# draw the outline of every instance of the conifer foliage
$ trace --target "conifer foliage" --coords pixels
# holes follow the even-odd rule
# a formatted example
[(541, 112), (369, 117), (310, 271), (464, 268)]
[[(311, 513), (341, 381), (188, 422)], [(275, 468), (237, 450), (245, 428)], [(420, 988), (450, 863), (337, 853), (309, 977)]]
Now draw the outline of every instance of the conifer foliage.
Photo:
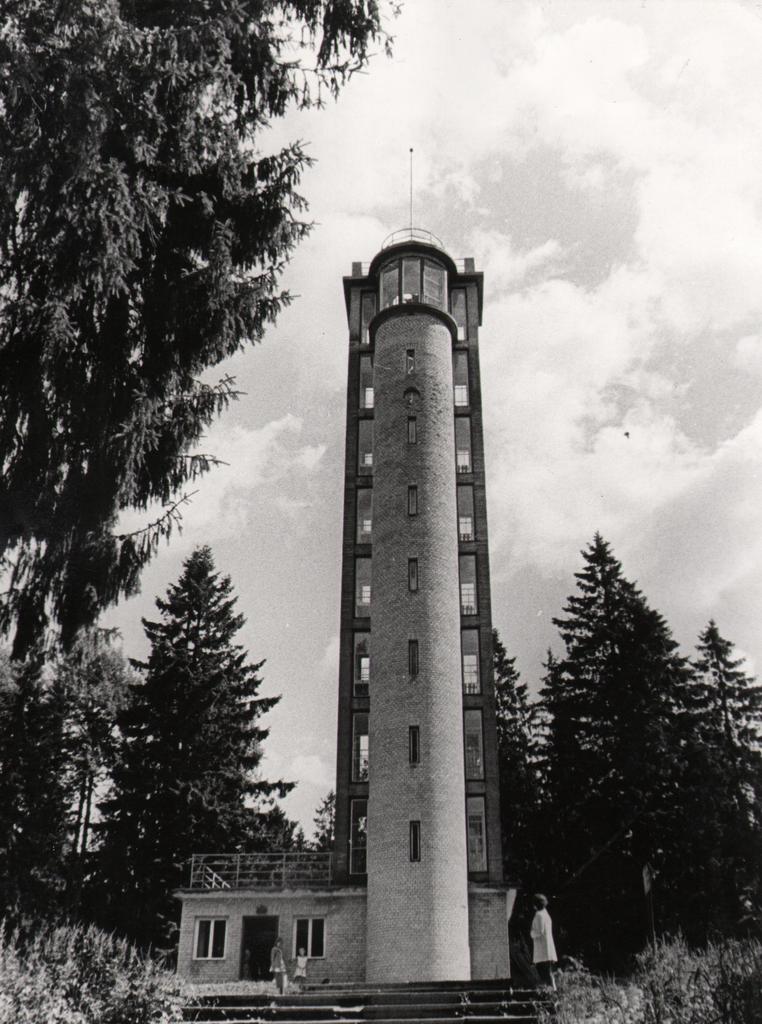
[[(236, 611), (230, 578), (216, 574), (210, 549), (202, 546), (187, 559), (180, 580), (169, 588), (166, 600), (157, 599), (160, 619), (143, 623), (152, 648), (147, 662), (141, 665), (146, 680), (131, 688), (131, 701), (120, 722), (124, 739), (113, 775), (113, 795), (103, 804), (102, 845), (99, 858), (104, 904), (108, 909), (104, 922), (143, 944), (151, 942), (167, 948), (174, 940), (178, 910), (171, 892), (187, 882), (190, 853), (266, 849), (272, 838), (268, 810), (273, 795), (285, 795), (291, 784), (266, 782), (257, 776), (262, 742), (268, 733), (258, 721), (280, 698), (259, 698), (261, 663), (250, 664), (247, 653), (233, 639), (245, 621)], [(274, 832), (282, 831), (279, 818)]]
[[(270, 153), (261, 149), (264, 130), (292, 104), (314, 106), (367, 63), (374, 43), (387, 44), (377, 0), (101, 0), (89, 3), (43, 0), (0, 0), (0, 500), (0, 570), (12, 573), (0, 607), (0, 632), (15, 628), (14, 657), (21, 659), (52, 620), (67, 647), (100, 610), (137, 589), (139, 572), (177, 520), (186, 488), (215, 458), (193, 449), (209, 423), (236, 393), (229, 377), (211, 385), (201, 374), (261, 335), (290, 298), (277, 285), (282, 268), (309, 228), (296, 187), (309, 159), (298, 142)], [(117, 536), (116, 519), (123, 509), (144, 510), (154, 502), (165, 503), (165, 511), (138, 532)]]

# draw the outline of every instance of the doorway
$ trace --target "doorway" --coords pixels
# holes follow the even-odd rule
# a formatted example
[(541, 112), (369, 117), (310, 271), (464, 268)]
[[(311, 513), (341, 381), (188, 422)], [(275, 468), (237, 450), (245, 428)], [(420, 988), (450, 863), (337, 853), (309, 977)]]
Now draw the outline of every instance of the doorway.
[(279, 917), (262, 915), (254, 917), (242, 917), (242, 928), (240, 979), (245, 980), (270, 980), (272, 976), (270, 969), (270, 954), (278, 934)]

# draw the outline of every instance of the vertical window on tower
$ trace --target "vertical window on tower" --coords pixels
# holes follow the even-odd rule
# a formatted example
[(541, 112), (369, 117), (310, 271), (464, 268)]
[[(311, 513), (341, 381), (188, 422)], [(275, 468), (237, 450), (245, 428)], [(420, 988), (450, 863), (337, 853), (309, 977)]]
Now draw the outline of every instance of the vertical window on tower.
[(455, 419), (456, 468), (458, 473), (467, 473), (472, 471), (471, 445), (470, 417), (458, 416)]
[(408, 642), (408, 670), (411, 677), (417, 676), (419, 672), (419, 644), (417, 639), (410, 639)]
[(416, 365), (415, 354), (415, 349), (407, 349), (405, 356), (405, 372), (409, 375), (415, 372)]
[(465, 757), (466, 779), (471, 780), (480, 780), (484, 778), (483, 744), (482, 713), (480, 709), (467, 709), (464, 713), (464, 739)]
[(368, 487), (360, 487), (356, 493), (356, 542), (361, 544), (364, 543), (370, 543), (372, 538), (372, 488)]
[(461, 610), (462, 615), (474, 615), (478, 613), (476, 586), (476, 559), (474, 555), (461, 555), (459, 559)]
[(352, 782), (367, 782), (369, 777), (369, 745), (368, 722), (368, 713), (355, 713), (353, 717), (352, 773)]
[(360, 338), (361, 344), (366, 345), (370, 344), (369, 329), (369, 325), (376, 312), (376, 297), (375, 293), (369, 292), (364, 292), (361, 298), (361, 327)]
[(380, 277), (380, 305), (381, 309), (398, 304), (399, 300), (399, 264), (396, 262), (382, 270)]
[(354, 658), (353, 689), (355, 697), (363, 697), (368, 696), (370, 679), (370, 648), (371, 634), (366, 632), (359, 632), (354, 634)]
[(466, 293), (465, 289), (453, 289), (451, 293), (450, 302), (450, 310), (457, 327), (457, 339), (460, 341), (466, 340), (468, 335), (467, 328), (467, 312)]
[(359, 407), (362, 409), (372, 409), (374, 405), (373, 376), (373, 365), (371, 356), (367, 355), (360, 356), (359, 380)]
[(403, 303), (417, 303), (421, 301), (420, 290), (420, 260), (416, 258), (405, 258), (402, 262), (402, 281)]
[(486, 822), (484, 797), (468, 797), (466, 802), (467, 823), (468, 869), (472, 872), (485, 872), (487, 868), (486, 833)]
[(371, 593), (371, 559), (366, 557), (355, 558), (355, 617), (370, 617)]
[(421, 858), (421, 824), (420, 820), (411, 820), (409, 830), (409, 853), (411, 862), (420, 862)]
[(441, 309), (446, 308), (445, 298), (446, 278), (444, 268), (438, 264), (424, 259), (423, 266), (423, 299), (424, 303), (435, 306)]
[(417, 418), (414, 416), (409, 416), (407, 422), (407, 436), (408, 444), (417, 444)]
[(476, 694), (481, 693), (479, 660), (480, 656), (479, 647), (479, 631), (475, 629), (461, 630), (462, 670), (463, 694)]
[(350, 874), (367, 874), (367, 799), (355, 799), (351, 801), (350, 812), (349, 867)]
[(408, 509), (408, 513), (410, 516), (414, 516), (418, 514), (418, 489), (417, 485), (408, 485), (408, 499), (407, 503)]
[(456, 351), (453, 356), (454, 405), (457, 407), (465, 407), (469, 405), (468, 352)]
[(410, 558), (408, 561), (408, 587), (411, 592), (416, 592), (419, 588), (419, 577), (418, 558)]
[(469, 485), (458, 485), (457, 492), (458, 535), (461, 542), (468, 542), (474, 540), (474, 510), (473, 487)]
[(358, 424), (358, 475), (368, 475), (372, 474), (373, 468), (373, 419), (361, 419)]
[(418, 725), (409, 726), (408, 734), (409, 744), (409, 762), (412, 766), (420, 764), (420, 729)]

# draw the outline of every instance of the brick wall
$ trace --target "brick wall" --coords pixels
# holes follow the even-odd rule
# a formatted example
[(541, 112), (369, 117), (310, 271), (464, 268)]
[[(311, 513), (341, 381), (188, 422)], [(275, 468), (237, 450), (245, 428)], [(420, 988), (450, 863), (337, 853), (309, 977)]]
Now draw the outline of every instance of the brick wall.
[[(264, 915), (277, 916), (287, 962), (289, 977), (293, 976), (293, 943), (295, 918), (320, 917), (325, 919), (325, 958), (311, 959), (308, 968), (308, 979), (321, 982), (326, 978), (333, 982), (365, 980), (366, 893), (361, 888), (340, 889), (273, 893), (242, 890), (203, 892), (184, 892), (179, 895), (183, 902), (178, 954), (178, 975), (190, 981), (202, 983), (239, 981), (241, 976), (241, 946), (243, 918)], [(193, 959), (193, 943), (196, 918), (217, 917), (227, 919), (226, 954), (224, 960), (206, 961)]]
[(469, 932), (472, 978), (476, 980), (484, 980), (494, 978), (505, 978), (510, 976), (509, 940), (509, 919), (506, 890), (502, 889), (479, 888), (471, 885), (469, 893)]
[[(460, 624), (452, 379), (452, 337), (443, 320), (421, 308), (402, 307), (377, 327), (375, 338), (375, 399), (372, 621), (373, 625), (373, 681), (370, 718), (370, 790), (368, 816), (368, 981), (469, 978), (466, 833), (460, 661)], [(411, 863), (409, 853), (409, 821), (421, 821), (421, 862)], [(421, 764), (408, 764), (408, 726), (420, 728)], [(419, 675), (411, 680), (408, 670), (408, 639), (418, 640), (420, 661)], [(408, 558), (418, 558), (420, 589), (412, 594), (408, 588)], [(407, 485), (418, 486), (418, 515), (408, 516)], [(418, 443), (407, 444), (407, 417), (414, 412), (418, 420)], [(407, 373), (406, 350), (415, 350), (415, 372)], [(404, 393), (413, 386), (421, 395), (410, 404)]]

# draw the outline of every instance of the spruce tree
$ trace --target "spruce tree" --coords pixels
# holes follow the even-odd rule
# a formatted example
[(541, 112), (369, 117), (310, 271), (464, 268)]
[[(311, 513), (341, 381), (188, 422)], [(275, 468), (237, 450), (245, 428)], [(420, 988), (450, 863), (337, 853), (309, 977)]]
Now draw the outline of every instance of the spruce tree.
[(660, 872), (662, 909), (665, 922), (672, 923), (679, 903), (678, 884), (682, 845), (680, 814), (684, 770), (682, 725), (691, 671), (661, 614), (651, 609), (637, 587), (626, 579), (608, 544), (598, 534), (583, 555), (585, 566), (577, 575), (577, 592), (568, 598), (564, 617), (555, 619), (565, 647), (564, 655), (550, 663), (543, 698), (549, 719), (545, 764), (552, 824), (547, 838), (565, 864), (552, 881), (578, 945), (603, 965), (615, 966), (617, 958), (641, 947), (646, 934), (641, 871), (648, 862)]
[(0, 915), (11, 921), (15, 915), (54, 916), (63, 910), (67, 880), (66, 867), (69, 821), (69, 795), (66, 784), (66, 755), (64, 741), (64, 708), (59, 693), (46, 676), (41, 658), (29, 658), (23, 663), (12, 663), (5, 652), (0, 652)]
[(335, 840), (335, 791), (331, 789), (317, 807), (313, 818), (314, 836), (312, 847), (319, 852), (333, 852)]
[[(137, 591), (140, 572), (175, 522), (193, 480), (216, 460), (196, 447), (209, 424), (236, 394), (229, 377), (212, 383), (204, 373), (261, 336), (291, 298), (278, 285), (283, 268), (309, 228), (297, 187), (310, 159), (297, 141), (279, 148), (268, 130), (291, 106), (317, 106), (367, 64), (374, 46), (389, 47), (378, 0), (100, 0), (90, 3), (43, 0), (0, 0), (0, 467), (0, 571), (8, 573), (0, 604), (0, 631), (14, 629), (14, 657), (22, 658), (52, 622), (67, 648), (102, 609)], [(158, 501), (168, 507), (135, 533), (119, 533), (116, 520), (126, 508), (143, 512)]]
[(169, 588), (166, 600), (156, 599), (160, 619), (143, 623), (151, 648), (147, 663), (138, 663), (145, 681), (131, 687), (130, 705), (121, 718), (123, 740), (113, 776), (113, 795), (102, 804), (102, 845), (98, 858), (107, 923), (142, 944), (153, 943), (165, 949), (174, 942), (178, 913), (172, 890), (188, 882), (188, 861), (194, 852), (230, 852), (263, 850), (283, 833), (281, 814), (272, 833), (267, 822), (274, 794), (285, 795), (291, 784), (265, 782), (258, 776), (262, 743), (267, 734), (258, 721), (280, 698), (259, 698), (261, 664), (250, 664), (246, 651), (233, 640), (245, 621), (236, 611), (230, 578), (216, 574), (210, 549), (202, 546), (187, 559), (180, 580)]
[(513, 658), (509, 657), (496, 628), (493, 632), (493, 654), (496, 713), (498, 767), (500, 781), (502, 830), (506, 877), (531, 888), (536, 887), (538, 870), (538, 845), (542, 840), (542, 801), (535, 761), (537, 740), (534, 709), (529, 703), (527, 687), (521, 680)]

